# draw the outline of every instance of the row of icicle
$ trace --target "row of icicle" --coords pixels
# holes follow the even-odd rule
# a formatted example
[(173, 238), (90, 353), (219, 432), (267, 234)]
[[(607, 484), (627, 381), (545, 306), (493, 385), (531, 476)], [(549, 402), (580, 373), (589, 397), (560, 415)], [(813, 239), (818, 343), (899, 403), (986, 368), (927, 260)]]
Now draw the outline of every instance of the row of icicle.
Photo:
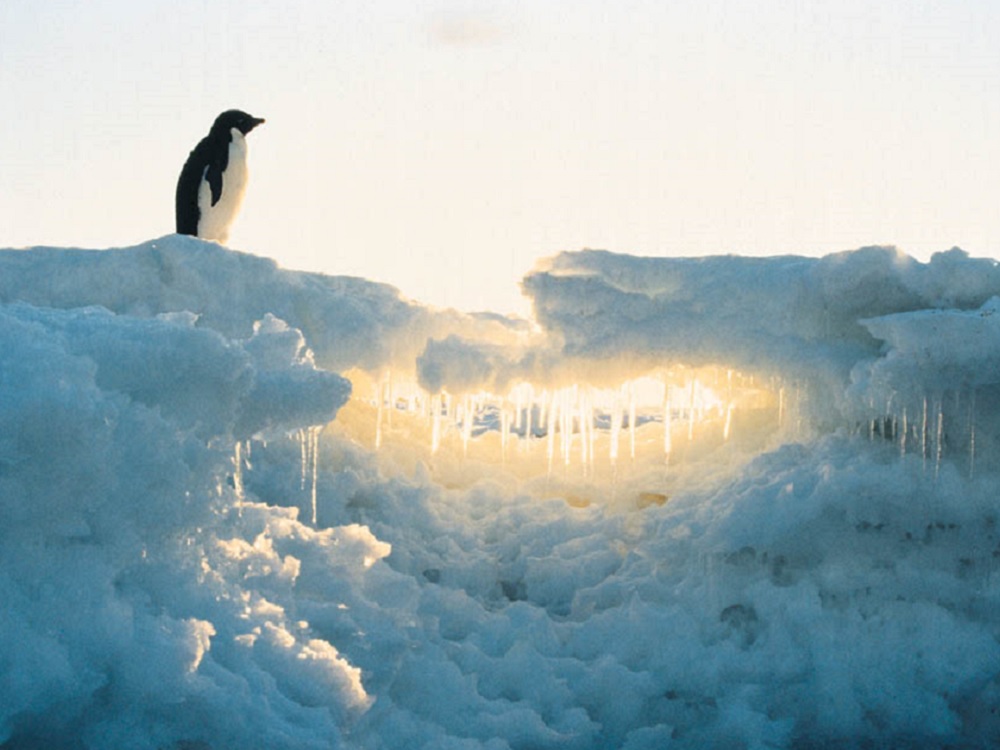
[[(925, 469), (932, 465), (934, 477), (939, 476), (949, 432), (965, 433), (961, 440), (950, 439), (960, 453), (963, 447), (967, 455), (967, 470), (970, 477), (975, 475), (977, 457), (976, 394), (973, 389), (966, 397), (967, 404), (961, 405), (963, 394), (957, 391), (953, 394), (955, 403), (947, 410), (944, 395), (930, 399), (926, 396), (918, 400), (914, 409), (904, 406), (896, 411), (890, 403), (885, 410), (886, 416), (868, 419), (867, 427), (870, 441), (878, 438), (896, 441), (901, 456), (916, 454), (920, 456)], [(950, 431), (946, 426), (946, 421), (952, 422)]]
[[(638, 381), (630, 381), (617, 388), (605, 389), (575, 385), (562, 388), (537, 390), (527, 383), (517, 386), (506, 396), (484, 393), (456, 396), (443, 392), (430, 396), (410, 390), (409, 395), (397, 397), (391, 376), (386, 375), (375, 384), (375, 447), (380, 449), (395, 410), (425, 415), (430, 421), (430, 448), (432, 455), (439, 451), (447, 433), (457, 433), (466, 456), (473, 436), (485, 431), (499, 432), (501, 461), (506, 462), (513, 441), (544, 441), (550, 471), (557, 462), (569, 466), (577, 452), (585, 473), (594, 465), (597, 435), (607, 433), (609, 460), (613, 466), (625, 455), (632, 460), (636, 459), (637, 429), (642, 423), (657, 422), (662, 423), (662, 450), (665, 460), (669, 461), (674, 431), (685, 427), (688, 439), (693, 439), (696, 425), (710, 418), (721, 422), (723, 440), (730, 440), (740, 385), (731, 370), (714, 389), (705, 386), (699, 378), (693, 378), (681, 385), (645, 378), (646, 383), (654, 382), (659, 390), (655, 406), (651, 402), (648, 393), (642, 398)], [(784, 387), (777, 386), (777, 422), (782, 427), (788, 412)]]
[[(317, 521), (317, 493), (319, 438), (323, 428), (322, 424), (297, 430), (294, 438), (298, 443), (300, 451), (300, 491), (309, 491), (311, 503), (311, 520), (314, 526)], [(233, 470), (232, 478), (237, 510), (241, 514), (246, 495), (243, 473), (245, 469), (251, 469), (251, 440), (236, 441), (232, 458)]]
[[(476, 432), (499, 431), (501, 460), (505, 462), (514, 439), (544, 444), (550, 473), (558, 462), (568, 468), (577, 452), (585, 475), (593, 472), (598, 432), (608, 434), (610, 464), (614, 466), (626, 451), (629, 459), (636, 459), (637, 427), (644, 422), (662, 422), (662, 453), (669, 462), (674, 431), (680, 427), (691, 441), (697, 424), (707, 418), (721, 420), (723, 441), (731, 437), (733, 416), (737, 407), (735, 398), (721, 399), (696, 378), (683, 386), (664, 383), (662, 405), (655, 413), (646, 405), (641, 411), (635, 381), (611, 390), (577, 386), (536, 392), (530, 385), (515, 389), (506, 399), (485, 393), (452, 398), (448, 393), (394, 400), (391, 380), (386, 379), (377, 384), (376, 449), (383, 443), (385, 427), (392, 427), (392, 412), (398, 409), (412, 413), (422, 413), (431, 420), (431, 453), (437, 453), (448, 430), (458, 433), (465, 455)], [(896, 443), (901, 456), (917, 454), (936, 478), (939, 474), (947, 440), (945, 398), (922, 398), (913, 409), (885, 410), (886, 416), (869, 419), (867, 425), (869, 440), (888, 439)], [(319, 441), (323, 426), (310, 426), (293, 433), (300, 452), (299, 490), (309, 493), (312, 524), (317, 523), (317, 486)], [(958, 408), (959, 393), (955, 395), (956, 405), (947, 412), (954, 423), (956, 413), (966, 420), (964, 445), (967, 452), (969, 477), (974, 475), (977, 457), (976, 404), (974, 391), (962, 409)], [(232, 480), (239, 513), (245, 499), (244, 469), (251, 468), (251, 440), (235, 442)], [(777, 425), (779, 429), (798, 417), (798, 388), (789, 399), (783, 386), (777, 388)]]

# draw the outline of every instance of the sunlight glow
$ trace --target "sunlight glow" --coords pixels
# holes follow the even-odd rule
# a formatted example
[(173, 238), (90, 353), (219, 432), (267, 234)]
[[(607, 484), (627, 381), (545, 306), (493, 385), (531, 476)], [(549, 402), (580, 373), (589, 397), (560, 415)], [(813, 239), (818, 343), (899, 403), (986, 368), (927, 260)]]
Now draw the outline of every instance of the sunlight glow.
[(779, 383), (760, 383), (755, 377), (720, 367), (691, 368), (679, 366), (642, 373), (613, 386), (582, 382), (554, 387), (520, 381), (506, 392), (428, 393), (398, 374), (370, 378), (358, 370), (347, 374), (355, 384), (355, 396), (339, 415), (334, 427), (388, 455), (398, 456), (425, 446), (422, 460), (430, 469), (470, 461), (481, 468), (490, 463), (521, 476), (576, 477), (583, 481), (600, 483), (643, 466), (678, 467), (691, 457), (735, 441), (741, 444), (759, 443), (779, 430), (784, 413), (793, 408)]

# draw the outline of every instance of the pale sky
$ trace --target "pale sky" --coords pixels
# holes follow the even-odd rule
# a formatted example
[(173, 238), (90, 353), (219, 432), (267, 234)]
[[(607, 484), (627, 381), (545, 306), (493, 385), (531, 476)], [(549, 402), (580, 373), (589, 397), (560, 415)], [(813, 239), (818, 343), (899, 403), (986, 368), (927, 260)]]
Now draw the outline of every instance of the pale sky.
[(276, 259), (283, 266), (387, 281), (418, 301), (467, 309), (525, 310), (516, 281), (542, 257), (587, 247), (651, 256), (796, 253), (814, 255), (872, 244), (894, 244), (920, 259), (957, 245), (976, 255), (1000, 258), (1000, 3), (995, 0), (638, 0), (551, 2), (255, 0), (0, 0), (0, 248), (42, 245), (101, 247), (130, 245), (173, 232), (173, 192), (183, 160), (220, 111), (236, 106), (268, 121), (249, 136), (251, 178), (246, 202), (229, 246)]

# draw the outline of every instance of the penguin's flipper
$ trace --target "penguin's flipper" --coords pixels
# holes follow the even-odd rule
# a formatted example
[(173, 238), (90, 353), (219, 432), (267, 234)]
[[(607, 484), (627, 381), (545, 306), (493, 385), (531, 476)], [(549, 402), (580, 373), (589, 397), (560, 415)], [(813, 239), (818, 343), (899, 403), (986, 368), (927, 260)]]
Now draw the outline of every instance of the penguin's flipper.
[(204, 179), (208, 182), (212, 196), (211, 205), (215, 206), (221, 198), (223, 187), (223, 175), (226, 165), (214, 162), (209, 164), (204, 175)]

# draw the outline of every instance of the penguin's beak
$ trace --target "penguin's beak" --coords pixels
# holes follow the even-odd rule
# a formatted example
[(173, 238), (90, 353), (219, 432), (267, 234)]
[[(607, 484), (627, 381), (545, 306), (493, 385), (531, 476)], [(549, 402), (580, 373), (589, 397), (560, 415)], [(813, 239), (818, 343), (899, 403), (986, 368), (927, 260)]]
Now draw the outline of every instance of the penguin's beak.
[(257, 126), (266, 122), (265, 118), (260, 118), (252, 117), (250, 121), (250, 127), (247, 132), (257, 127)]

